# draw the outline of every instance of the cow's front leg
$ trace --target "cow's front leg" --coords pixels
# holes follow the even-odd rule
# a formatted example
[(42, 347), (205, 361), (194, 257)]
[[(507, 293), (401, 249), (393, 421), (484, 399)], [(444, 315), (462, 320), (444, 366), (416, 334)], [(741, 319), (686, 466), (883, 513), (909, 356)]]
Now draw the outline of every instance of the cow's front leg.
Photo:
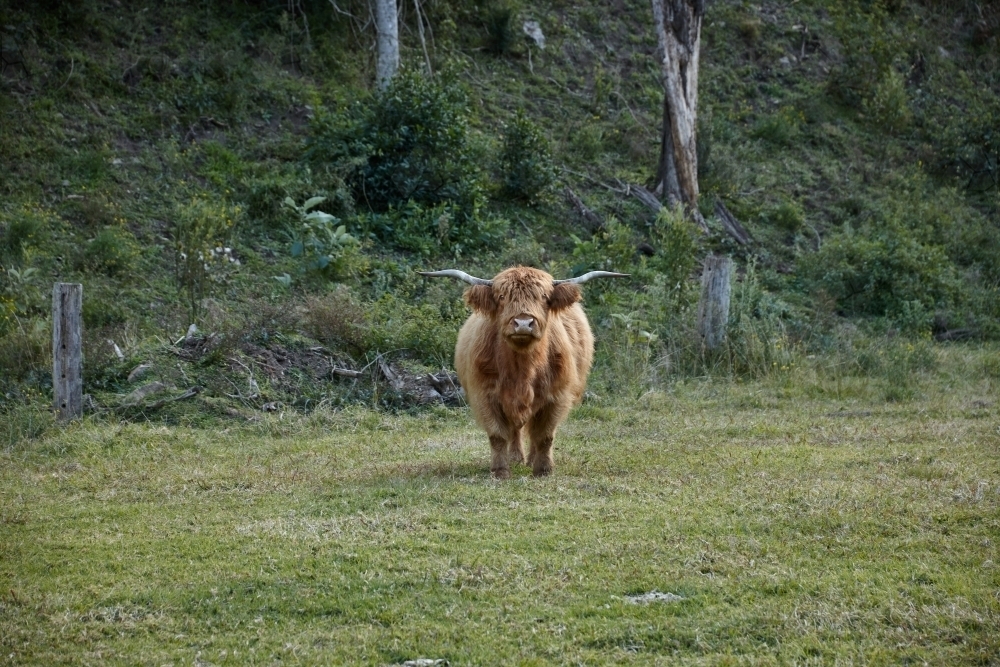
[(568, 411), (568, 407), (553, 403), (548, 405), (534, 415), (528, 425), (530, 440), (530, 446), (528, 462), (532, 469), (534, 476), (546, 476), (551, 474), (554, 462), (552, 454), (552, 448), (556, 427), (565, 417)]
[(514, 430), (513, 436), (510, 441), (509, 450), (509, 459), (511, 464), (520, 463), (525, 463), (525, 454), (523, 446), (523, 438), (522, 434), (523, 428), (518, 428)]
[(510, 478), (510, 470), (508, 456), (508, 443), (507, 438), (497, 435), (490, 435), (490, 442), (492, 454), (491, 459), (491, 472), (494, 477), (501, 480)]

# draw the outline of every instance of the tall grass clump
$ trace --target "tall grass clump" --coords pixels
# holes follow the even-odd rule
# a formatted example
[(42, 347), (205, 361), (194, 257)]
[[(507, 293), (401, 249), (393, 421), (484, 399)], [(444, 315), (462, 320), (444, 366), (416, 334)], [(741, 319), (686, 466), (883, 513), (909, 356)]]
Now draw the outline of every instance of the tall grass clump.
[(696, 311), (692, 304), (665, 322), (662, 335), (671, 375), (678, 377), (717, 377), (729, 379), (761, 379), (793, 369), (798, 354), (785, 322), (789, 314), (789, 306), (761, 286), (755, 263), (746, 267), (745, 276), (734, 285), (725, 337), (719, 347), (713, 350), (704, 346), (696, 327), (695, 317)]

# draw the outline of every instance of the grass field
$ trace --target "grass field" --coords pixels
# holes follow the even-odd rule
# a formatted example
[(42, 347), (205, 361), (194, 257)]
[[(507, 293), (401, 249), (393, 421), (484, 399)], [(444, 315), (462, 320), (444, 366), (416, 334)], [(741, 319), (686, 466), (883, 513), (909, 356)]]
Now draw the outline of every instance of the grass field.
[[(488, 478), (488, 444), (462, 408), (395, 416), (359, 409), (299, 416), (288, 414), (215, 429), (86, 421), (10, 447), (0, 457), (0, 664), (397, 664), (418, 658), (441, 659), (452, 665), (618, 664), (1000, 664), (1000, 416), (997, 378), (984, 370), (976, 350), (942, 349), (939, 370), (916, 377), (911, 401), (886, 403), (877, 380), (850, 377), (835, 384), (807, 368), (766, 383), (687, 382), (631, 400), (603, 397), (581, 405), (557, 437), (554, 477), (534, 480), (522, 466), (508, 483)], [(645, 603), (629, 598), (656, 591), (669, 598)]]

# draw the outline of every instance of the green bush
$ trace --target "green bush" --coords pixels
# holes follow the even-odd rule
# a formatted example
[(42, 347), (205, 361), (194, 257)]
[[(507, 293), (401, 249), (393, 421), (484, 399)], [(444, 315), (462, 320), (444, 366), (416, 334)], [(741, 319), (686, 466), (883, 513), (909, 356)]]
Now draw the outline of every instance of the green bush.
[(906, 319), (918, 312), (931, 313), (940, 308), (951, 308), (958, 300), (961, 290), (956, 270), (942, 247), (919, 242), (913, 233), (891, 220), (882, 220), (858, 230), (848, 228), (827, 238), (819, 251), (803, 257), (800, 263), (802, 278), (812, 293), (823, 292), (835, 301), (837, 308), (847, 315), (874, 316)]
[(803, 113), (792, 107), (782, 107), (777, 113), (768, 113), (757, 121), (751, 129), (750, 136), (767, 141), (778, 146), (787, 147), (793, 144), (799, 137), (801, 133), (801, 124), (803, 120)]
[(133, 234), (126, 229), (115, 227), (107, 227), (102, 230), (87, 244), (82, 253), (81, 262), (86, 268), (103, 273), (109, 276), (123, 276), (128, 274), (133, 268), (139, 255), (139, 246)]
[(530, 203), (540, 197), (552, 184), (556, 177), (556, 169), (552, 159), (550, 145), (543, 131), (525, 115), (524, 110), (518, 110), (513, 120), (506, 126), (503, 138), (503, 146), (499, 159), (499, 166), (502, 182), (502, 192), (507, 198)]
[(610, 217), (601, 230), (597, 231), (589, 240), (583, 240), (571, 234), (575, 244), (572, 255), (573, 261), (572, 273), (575, 275), (592, 270), (604, 270), (628, 272), (633, 265), (636, 254), (636, 244), (633, 229)]
[(501, 217), (479, 214), (474, 221), (464, 217), (460, 208), (448, 202), (443, 202), (433, 206), (423, 205), (411, 200), (402, 205), (392, 207), (386, 212), (359, 216), (359, 224), (364, 231), (380, 240), (388, 241), (394, 247), (428, 257), (438, 254), (440, 250), (448, 250), (455, 257), (461, 256), (466, 250), (494, 246), (501, 241), (508, 228), (508, 222)]
[(862, 109), (867, 119), (880, 133), (898, 134), (909, 127), (912, 117), (903, 76), (893, 68), (886, 68), (862, 101)]
[(779, 228), (789, 233), (793, 233), (799, 230), (805, 222), (805, 213), (801, 205), (797, 202), (793, 200), (783, 198), (778, 204), (761, 213), (761, 218), (766, 222)]
[(679, 307), (687, 305), (692, 295), (690, 277), (697, 261), (698, 248), (696, 230), (684, 213), (681, 207), (672, 210), (665, 208), (660, 211), (650, 228), (650, 236), (655, 253), (648, 261), (648, 268), (662, 278), (664, 288), (661, 296), (667, 304)]
[[(480, 210), (485, 200), (485, 181), (482, 156), (470, 129), (470, 114), (468, 98), (463, 88), (446, 75), (431, 79), (412, 71), (399, 72), (386, 90), (352, 106), (343, 114), (319, 113), (314, 121), (306, 155), (314, 164), (335, 174), (344, 174), (356, 202), (376, 213), (384, 213), (413, 203), (425, 209), (447, 204), (453, 212), (455, 230), (451, 236), (466, 245), (482, 245)], [(379, 238), (393, 244), (395, 239), (390, 235)]]
[(843, 58), (841, 66), (833, 72), (830, 81), (833, 91), (846, 102), (859, 108), (868, 100), (872, 100), (880, 84), (886, 81), (897, 60), (905, 55), (904, 40), (895, 27), (896, 23), (889, 20), (890, 8), (885, 0), (849, 0), (831, 4), (834, 32), (841, 42)]
[(296, 221), (293, 227), (293, 239), (291, 247), (291, 255), (302, 260), (307, 271), (316, 272), (330, 278), (339, 277), (358, 267), (360, 259), (357, 240), (346, 231), (346, 227), (336, 217), (314, 208), (326, 201), (326, 197), (312, 197), (299, 206), (290, 197), (285, 199), (284, 206), (294, 214)]
[(10, 217), (0, 228), (0, 259), (5, 259), (9, 261), (20, 261), (23, 257), (25, 248), (37, 242), (44, 227), (42, 220), (36, 215), (25, 214)]
[(178, 289), (185, 298), (189, 316), (192, 321), (201, 313), (201, 301), (210, 294), (215, 284), (224, 282), (234, 259), (226, 246), (232, 230), (242, 210), (220, 202), (195, 197), (188, 203), (178, 207), (174, 231), (175, 273)]

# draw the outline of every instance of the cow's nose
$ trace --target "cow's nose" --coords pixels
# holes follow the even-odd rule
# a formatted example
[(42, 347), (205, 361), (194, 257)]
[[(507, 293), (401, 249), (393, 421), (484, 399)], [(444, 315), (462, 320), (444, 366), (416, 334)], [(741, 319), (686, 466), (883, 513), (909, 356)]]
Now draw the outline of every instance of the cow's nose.
[(527, 318), (514, 318), (514, 334), (523, 333), (531, 333), (534, 325), (534, 318), (529, 317)]

